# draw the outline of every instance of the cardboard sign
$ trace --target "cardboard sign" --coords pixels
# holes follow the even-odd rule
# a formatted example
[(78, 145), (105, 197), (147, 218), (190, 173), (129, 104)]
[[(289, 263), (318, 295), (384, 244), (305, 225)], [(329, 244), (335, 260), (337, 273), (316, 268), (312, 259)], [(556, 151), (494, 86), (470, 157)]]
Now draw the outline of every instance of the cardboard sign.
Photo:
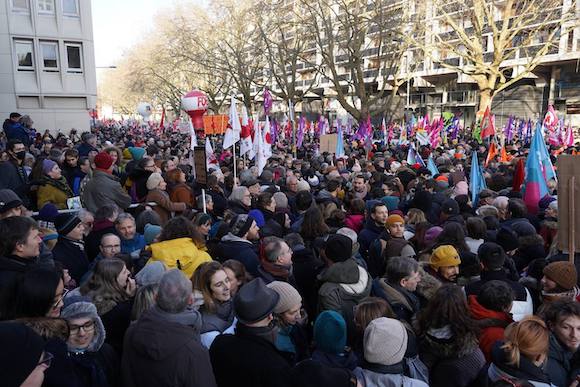
[(199, 185), (206, 186), (207, 182), (207, 163), (205, 147), (195, 147), (193, 156), (194, 160), (194, 166), (196, 181)]
[[(580, 217), (578, 214), (580, 203), (580, 157), (571, 155), (560, 155), (557, 160), (558, 176), (558, 248), (562, 250), (568, 251), (569, 247), (569, 236), (572, 229), (574, 232), (574, 238), (575, 252), (580, 251)], [(574, 205), (572, 209), (571, 205), (571, 194), (570, 178), (574, 176), (573, 199)]]
[(331, 153), (335, 153), (336, 151), (337, 144), (338, 140), (337, 134), (335, 133), (333, 134), (321, 135), (320, 138), (320, 152), (321, 154), (325, 152)]

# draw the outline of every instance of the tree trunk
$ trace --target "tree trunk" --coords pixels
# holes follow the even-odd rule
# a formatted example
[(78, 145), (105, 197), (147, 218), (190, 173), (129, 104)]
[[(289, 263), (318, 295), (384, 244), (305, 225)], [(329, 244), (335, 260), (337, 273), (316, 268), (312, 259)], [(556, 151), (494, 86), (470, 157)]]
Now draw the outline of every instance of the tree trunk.
[(485, 89), (480, 89), (479, 112), (480, 111), (484, 112), (488, 106), (489, 106), (491, 110), (492, 96), (492, 92), (490, 88), (483, 88)]

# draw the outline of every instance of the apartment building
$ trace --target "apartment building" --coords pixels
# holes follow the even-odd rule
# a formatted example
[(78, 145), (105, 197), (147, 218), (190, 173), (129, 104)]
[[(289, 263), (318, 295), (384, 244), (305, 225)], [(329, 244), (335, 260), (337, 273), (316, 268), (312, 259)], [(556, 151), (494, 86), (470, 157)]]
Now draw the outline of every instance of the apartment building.
[[(550, 48), (546, 55), (542, 56), (534, 71), (494, 97), (492, 107), (499, 125), (503, 124), (509, 115), (531, 118), (540, 116), (547, 109), (548, 103), (553, 103), (560, 115), (575, 126), (580, 126), (580, 28), (577, 23), (574, 29), (563, 29), (557, 22), (546, 28), (545, 35), (539, 33), (535, 40), (522, 45), (502, 63), (502, 67), (511, 68), (511, 76), (517, 75), (529, 59), (529, 55), (542, 47), (552, 27), (567, 32), (557, 34), (558, 43)], [(443, 66), (440, 61), (463, 67), (463, 58), (453, 56), (452, 52), (436, 52), (439, 61), (424, 56), (417, 47), (410, 47), (400, 57), (399, 76), (410, 80), (399, 87), (396, 98), (390, 102), (397, 105), (401, 113), (406, 110), (423, 115), (437, 116), (444, 111), (453, 111), (461, 114), (466, 125), (473, 122), (479, 103), (479, 92), (475, 81), (468, 76)], [(347, 114), (336, 99), (336, 91), (333, 83), (329, 81), (328, 73), (317, 76), (316, 66), (321, 64), (320, 47), (313, 41), (306, 45), (304, 53), (308, 60), (299, 64), (297, 87), (304, 92), (296, 111), (312, 115), (323, 113), (333, 116)], [(434, 0), (395, 0), (386, 2), (387, 6), (394, 7), (410, 14), (412, 20), (425, 26), (422, 32), (424, 41), (429, 41), (434, 35), (453, 38), (453, 30), (440, 15), (434, 14), (430, 5)], [(365, 81), (376, 90), (392, 88), (392, 77), (385, 83), (381, 75), (385, 71), (377, 59), (377, 53), (385, 49), (374, 45), (376, 29), (370, 28), (365, 39), (365, 49), (362, 53)], [(334, 57), (340, 77), (344, 77), (345, 88), (353, 75), (347, 65), (348, 54), (336, 47)], [(484, 36), (484, 54), (487, 61), (493, 58), (493, 36), (489, 30)], [(561, 7), (554, 11), (555, 17), (573, 4), (570, 0), (562, 0)], [(293, 0), (287, 0), (282, 7), (289, 10), (297, 3)], [(280, 101), (273, 111), (282, 113), (287, 109)], [(576, 16), (580, 21), (580, 2), (576, 2)], [(356, 97), (351, 96), (350, 102), (356, 105)], [(495, 20), (501, 20), (502, 14), (498, 12)], [(372, 10), (373, 1), (369, 1), (368, 6)], [(270, 87), (276, 91), (276, 84), (272, 83)], [(466, 34), (471, 30), (467, 26)]]
[(0, 0), (0, 116), (7, 117), (12, 110), (31, 116), (38, 132), (44, 130), (69, 132), (73, 128), (86, 132), (90, 127), (89, 111), (96, 106), (96, 79), (91, 8), (91, 0)]

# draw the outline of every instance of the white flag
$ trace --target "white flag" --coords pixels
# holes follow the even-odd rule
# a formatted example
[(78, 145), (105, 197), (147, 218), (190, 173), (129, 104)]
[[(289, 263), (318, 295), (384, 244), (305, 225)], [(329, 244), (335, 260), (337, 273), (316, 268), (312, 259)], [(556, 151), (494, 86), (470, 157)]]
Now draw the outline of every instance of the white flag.
[(258, 175), (261, 175), (266, 164), (267, 159), (264, 153), (264, 142), (262, 134), (259, 124), (255, 126), (256, 130), (254, 137), (255, 163), (258, 168)]
[(194, 147), (198, 146), (196, 134), (191, 120), (192, 119), (188, 120), (188, 121), (190, 132), (190, 138), (191, 136), (190, 145), (190, 149), (193, 150), (194, 148)]
[(247, 111), (244, 105), (242, 108), (242, 128), (240, 138), (240, 156), (241, 156), (247, 153), (250, 160), (255, 156), (253, 149), (253, 146)]
[(227, 149), (236, 143), (240, 139), (240, 135), (241, 129), (239, 117), (237, 110), (236, 103), (234, 96), (231, 96), (231, 101), (229, 117), (229, 126), (224, 136), (223, 149)]
[(210, 165), (217, 165), (217, 160), (214, 154), (214, 152), (210, 142), (209, 137), (206, 136), (205, 148), (206, 154), (206, 166), (209, 171), (210, 169)]
[(262, 133), (263, 135), (262, 144), (263, 154), (266, 160), (272, 156), (271, 133), (270, 135), (271, 127), (269, 117), (270, 116), (266, 116), (266, 120), (264, 128)]

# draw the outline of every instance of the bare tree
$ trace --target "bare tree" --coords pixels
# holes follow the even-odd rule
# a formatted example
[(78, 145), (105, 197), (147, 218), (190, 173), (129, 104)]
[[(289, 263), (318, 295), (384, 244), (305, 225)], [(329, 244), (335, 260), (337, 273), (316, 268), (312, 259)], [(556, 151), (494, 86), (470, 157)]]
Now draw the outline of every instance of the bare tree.
[(480, 93), (479, 109), (483, 110), (490, 105), (494, 96), (534, 71), (545, 55), (557, 53), (560, 37), (569, 29), (577, 25), (576, 0), (432, 0), (417, 6), (417, 12), (427, 24), (425, 33), (419, 40), (416, 36), (408, 35), (408, 39), (415, 45), (421, 48), (426, 56), (438, 66), (449, 69), (472, 78), (477, 85)]
[(302, 0), (300, 12), (302, 22), (308, 25), (320, 56), (320, 66), (336, 95), (337, 100), (349, 114), (359, 121), (365, 120), (370, 113), (391, 115), (400, 86), (408, 80), (402, 70), (404, 54), (408, 48), (408, 40), (403, 38), (405, 34), (412, 33), (415, 25), (408, 21), (408, 11), (404, 2), (395, 2), (388, 0), (318, 0), (314, 1)]

